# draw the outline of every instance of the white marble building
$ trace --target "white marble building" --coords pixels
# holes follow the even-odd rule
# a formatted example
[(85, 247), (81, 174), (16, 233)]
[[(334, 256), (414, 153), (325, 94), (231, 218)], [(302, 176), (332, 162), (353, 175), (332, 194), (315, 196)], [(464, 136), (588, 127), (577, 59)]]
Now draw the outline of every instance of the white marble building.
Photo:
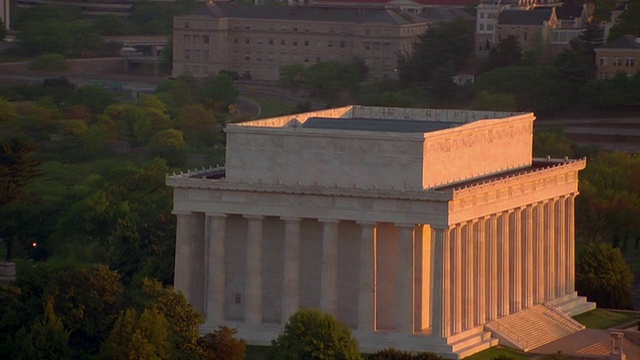
[[(168, 176), (167, 183), (174, 188), (174, 213), (177, 217), (175, 285), (207, 319), (201, 331), (208, 332), (223, 324), (238, 328), (239, 335), (251, 344), (267, 344), (280, 333), (286, 320), (300, 307), (315, 307), (332, 314), (352, 328), (364, 353), (390, 347), (414, 351), (435, 351), (449, 358), (462, 358), (501, 342), (527, 351), (582, 328), (568, 316), (594, 307), (574, 291), (574, 200), (577, 193), (578, 172), (585, 167), (585, 160), (532, 159), (533, 113), (505, 113), (474, 111), (384, 108), (351, 106), (228, 125), (226, 166)], [(546, 337), (526, 333), (531, 330)]]

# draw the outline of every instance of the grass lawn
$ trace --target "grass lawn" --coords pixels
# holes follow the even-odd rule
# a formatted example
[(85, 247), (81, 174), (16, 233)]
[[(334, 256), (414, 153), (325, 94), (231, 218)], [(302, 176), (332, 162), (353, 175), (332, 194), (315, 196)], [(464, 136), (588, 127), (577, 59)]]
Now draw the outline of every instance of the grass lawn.
[(575, 316), (574, 319), (583, 324), (588, 328), (595, 329), (607, 329), (614, 326), (630, 322), (640, 318), (640, 313), (617, 312), (608, 310), (599, 309), (595, 309), (589, 312)]
[(534, 354), (528, 354), (520, 352), (516, 350), (500, 346), (496, 346), (498, 347), (493, 347), (471, 356), (465, 359), (470, 360), (489, 360), (499, 356), (504, 355), (508, 357), (517, 360), (521, 360), (533, 358)]
[(257, 97), (252, 97), (252, 100), (256, 101), (261, 107), (261, 112), (258, 118), (266, 118), (279, 116), (283, 115), (290, 114), (295, 111), (295, 106), (281, 102), (276, 100)]

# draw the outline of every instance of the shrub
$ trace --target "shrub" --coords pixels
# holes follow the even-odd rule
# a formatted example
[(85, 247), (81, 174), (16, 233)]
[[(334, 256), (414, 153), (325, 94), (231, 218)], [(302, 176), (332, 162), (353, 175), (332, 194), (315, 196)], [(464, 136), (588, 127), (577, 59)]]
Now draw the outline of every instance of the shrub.
[(380, 350), (377, 352), (368, 356), (366, 360), (443, 360), (440, 356), (434, 353), (430, 352), (414, 353), (403, 351), (398, 350), (393, 348), (388, 348), (386, 349)]
[(46, 53), (41, 55), (40, 55), (28, 63), (27, 68), (31, 70), (62, 71), (67, 70), (69, 66), (68, 65), (63, 55), (51, 53)]
[(230, 328), (226, 326), (222, 326), (217, 330), (211, 333), (205, 335), (198, 340), (198, 344), (201, 348), (203, 353), (203, 359), (210, 360), (241, 360), (245, 359), (246, 343), (243, 339), (238, 340), (235, 337), (237, 330)]
[(332, 316), (315, 309), (301, 309), (293, 314), (285, 326), (284, 332), (277, 339), (273, 340), (266, 359), (282, 360), (313, 359), (339, 359), (348, 360), (361, 358), (357, 341), (352, 337), (351, 332), (347, 325), (338, 321)]

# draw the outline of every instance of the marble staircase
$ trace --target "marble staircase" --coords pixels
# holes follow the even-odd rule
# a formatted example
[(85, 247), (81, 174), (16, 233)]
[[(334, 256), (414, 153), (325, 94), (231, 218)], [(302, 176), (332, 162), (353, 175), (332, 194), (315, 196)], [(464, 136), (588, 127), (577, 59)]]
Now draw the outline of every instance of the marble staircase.
[(501, 344), (516, 348), (522, 351), (528, 351), (548, 343), (559, 339), (584, 329), (584, 325), (577, 322), (564, 312), (556, 307), (545, 304), (541, 304), (508, 316), (502, 318), (489, 323), (485, 327), (492, 332), (492, 336), (499, 339)]

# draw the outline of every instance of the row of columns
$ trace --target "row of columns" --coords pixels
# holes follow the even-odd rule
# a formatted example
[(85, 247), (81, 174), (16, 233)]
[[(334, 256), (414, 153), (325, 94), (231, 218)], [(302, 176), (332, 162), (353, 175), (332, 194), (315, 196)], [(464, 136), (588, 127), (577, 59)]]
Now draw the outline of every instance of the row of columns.
[[(433, 335), (447, 337), (569, 293), (574, 291), (574, 194), (571, 194), (443, 228), (431, 228), (433, 274), (422, 281), (431, 281), (431, 326)], [(175, 285), (191, 300), (195, 291), (194, 286), (199, 270), (205, 280), (203, 307), (209, 324), (222, 324), (225, 320), (224, 304), (225, 294), (225, 248), (226, 214), (207, 213), (204, 220), (204, 249), (198, 249), (191, 239), (195, 231), (191, 213), (178, 213)], [(416, 276), (416, 224), (394, 224), (399, 229), (395, 307), (395, 332), (410, 334), (416, 330), (415, 280)], [(357, 222), (360, 226), (358, 304), (358, 330), (368, 332), (376, 331), (377, 237), (377, 224), (373, 222)], [(262, 274), (263, 216), (244, 216), (247, 222), (246, 275), (244, 294), (244, 322), (250, 325), (262, 324)], [(283, 281), (281, 311), (283, 324), (300, 306), (300, 217), (281, 217), (285, 224)], [(321, 264), (320, 308), (326, 312), (336, 315), (338, 295), (338, 219), (319, 219), (323, 226)], [(203, 252), (204, 269), (199, 269), (190, 263)]]
[(574, 207), (575, 193), (564, 197), (555, 198), (444, 228), (433, 228), (433, 236), (435, 240), (434, 263), (434, 289), (442, 289), (441, 295), (433, 298), (433, 335), (447, 337), (559, 297), (573, 293), (575, 281), (574, 234)]
[[(205, 219), (205, 248), (203, 261), (205, 276), (203, 307), (208, 323), (221, 324), (225, 322), (225, 284), (226, 278), (225, 255), (226, 214), (207, 213)], [(374, 332), (376, 324), (376, 289), (377, 265), (376, 222), (358, 222), (360, 229), (360, 240), (358, 314), (358, 330)], [(244, 296), (244, 322), (249, 325), (262, 324), (262, 274), (263, 216), (244, 216), (247, 222), (246, 273)], [(298, 310), (300, 302), (299, 276), (300, 236), (301, 219), (294, 217), (281, 217), (285, 224), (284, 239), (284, 258), (282, 292), (282, 323), (286, 322), (293, 313)], [(324, 312), (336, 314), (338, 295), (338, 229), (339, 221), (334, 219), (318, 219), (323, 225), (322, 239), (320, 307)], [(197, 270), (192, 259), (198, 256), (198, 252), (194, 250), (192, 212), (173, 212), (177, 217), (177, 233), (175, 287), (181, 291), (192, 301), (196, 290), (193, 279)], [(397, 298), (401, 310), (408, 304), (413, 304), (413, 251), (413, 225), (400, 225), (401, 230), (399, 263), (402, 268), (398, 273)], [(413, 332), (413, 311), (404, 311), (400, 310), (397, 315), (396, 325), (404, 327), (403, 332)]]

